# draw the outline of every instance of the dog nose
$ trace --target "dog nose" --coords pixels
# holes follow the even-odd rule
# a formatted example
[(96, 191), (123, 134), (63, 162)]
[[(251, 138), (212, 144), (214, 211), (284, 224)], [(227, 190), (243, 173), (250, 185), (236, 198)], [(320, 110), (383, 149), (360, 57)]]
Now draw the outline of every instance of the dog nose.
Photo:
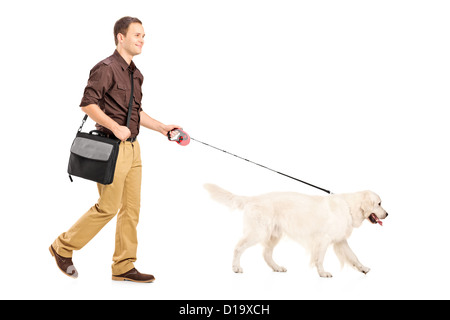
[(387, 218), (388, 214), (386, 211), (386, 216)]

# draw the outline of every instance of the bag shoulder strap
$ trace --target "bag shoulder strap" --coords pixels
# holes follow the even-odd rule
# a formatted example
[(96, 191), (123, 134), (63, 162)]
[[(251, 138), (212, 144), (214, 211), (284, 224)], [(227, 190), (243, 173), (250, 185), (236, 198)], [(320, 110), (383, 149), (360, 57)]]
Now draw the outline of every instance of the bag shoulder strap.
[(131, 119), (132, 110), (134, 95), (134, 72), (133, 70), (130, 74), (131, 88), (131, 92), (129, 104), (127, 118), (126, 126), (129, 128), (130, 119)]

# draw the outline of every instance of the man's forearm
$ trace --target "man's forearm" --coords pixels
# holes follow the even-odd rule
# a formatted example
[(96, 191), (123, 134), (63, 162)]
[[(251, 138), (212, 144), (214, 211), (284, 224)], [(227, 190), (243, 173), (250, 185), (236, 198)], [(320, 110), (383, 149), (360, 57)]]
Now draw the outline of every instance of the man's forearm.
[(117, 122), (112, 119), (101, 110), (100, 107), (94, 104), (92, 104), (81, 108), (92, 120), (104, 127), (105, 127), (114, 132), (119, 126)]
[(130, 130), (126, 127), (120, 125), (101, 110), (100, 107), (94, 104), (86, 106), (80, 108), (94, 121), (104, 127), (112, 131), (115, 136), (119, 139), (123, 141), (129, 138), (131, 134)]
[(146, 128), (159, 132), (164, 135), (167, 135), (169, 128), (168, 130), (167, 126), (162, 123), (151, 117), (143, 111), (141, 111), (140, 116), (140, 124)]
[(177, 125), (172, 125), (174, 124), (168, 125), (164, 124), (151, 117), (143, 111), (141, 111), (140, 116), (140, 125), (145, 127), (146, 128), (159, 132), (165, 136), (171, 131), (177, 128), (181, 128), (181, 126)]

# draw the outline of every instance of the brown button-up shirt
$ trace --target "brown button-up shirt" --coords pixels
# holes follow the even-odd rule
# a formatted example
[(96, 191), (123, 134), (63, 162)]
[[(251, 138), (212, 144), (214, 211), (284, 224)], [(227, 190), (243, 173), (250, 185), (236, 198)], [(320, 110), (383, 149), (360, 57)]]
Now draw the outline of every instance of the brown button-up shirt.
[[(139, 132), (142, 93), (141, 87), (143, 82), (143, 76), (132, 61), (129, 66), (116, 49), (114, 54), (107, 58), (101, 61), (91, 69), (89, 78), (80, 106), (83, 107), (92, 104), (98, 105), (103, 112), (114, 120), (120, 125), (126, 126), (128, 109), (131, 92), (131, 82), (130, 73), (134, 71), (133, 78), (134, 88), (132, 112), (129, 127), (131, 133), (131, 137), (136, 137)], [(110, 130), (96, 123), (97, 129), (106, 133), (111, 134)]]

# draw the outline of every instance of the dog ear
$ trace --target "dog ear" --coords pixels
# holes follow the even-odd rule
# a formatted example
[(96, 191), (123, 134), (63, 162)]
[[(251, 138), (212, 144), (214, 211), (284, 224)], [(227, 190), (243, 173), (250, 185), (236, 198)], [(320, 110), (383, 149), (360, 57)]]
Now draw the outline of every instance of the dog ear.
[(373, 210), (374, 204), (371, 195), (369, 191), (364, 191), (362, 195), (361, 208), (364, 217), (368, 217)]

